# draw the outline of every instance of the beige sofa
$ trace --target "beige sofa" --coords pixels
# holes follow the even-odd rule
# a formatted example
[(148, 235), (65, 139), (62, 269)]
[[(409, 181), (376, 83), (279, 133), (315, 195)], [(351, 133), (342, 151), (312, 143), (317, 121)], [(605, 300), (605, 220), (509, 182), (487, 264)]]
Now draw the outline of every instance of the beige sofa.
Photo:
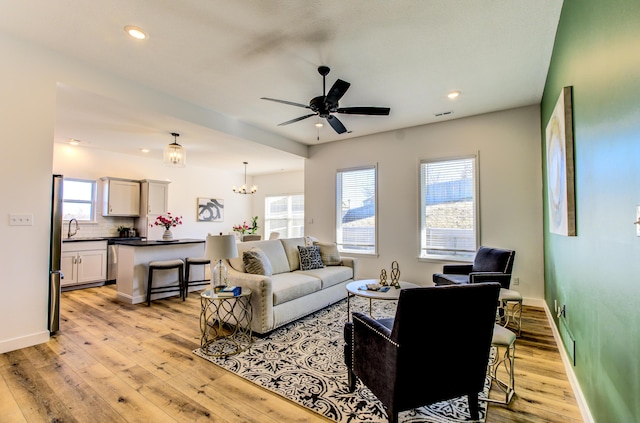
[[(318, 243), (322, 255), (323, 263), (330, 263), (324, 267), (302, 271), (298, 246), (309, 246), (309, 238), (288, 238), (237, 243), (238, 257), (227, 260), (229, 285), (240, 286), (244, 289), (251, 289), (252, 319), (252, 331), (257, 334), (265, 334), (277, 328), (336, 302), (347, 297), (346, 284), (357, 279), (357, 261), (353, 258), (339, 256), (334, 244)], [(243, 253), (250, 250), (249, 256), (255, 252), (268, 262), (264, 264), (267, 269), (263, 274), (247, 273), (246, 262), (250, 272), (257, 272), (252, 263), (243, 260)], [(327, 256), (323, 253), (334, 253)]]

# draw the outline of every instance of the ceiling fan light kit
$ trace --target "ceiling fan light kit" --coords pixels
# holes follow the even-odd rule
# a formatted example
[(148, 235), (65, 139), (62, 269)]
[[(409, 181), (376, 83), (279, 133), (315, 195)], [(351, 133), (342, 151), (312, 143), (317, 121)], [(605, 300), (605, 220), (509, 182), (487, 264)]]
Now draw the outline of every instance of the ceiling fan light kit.
[(244, 174), (244, 184), (239, 188), (238, 188), (234, 185), (232, 189), (234, 193), (243, 194), (253, 194), (257, 192), (257, 186), (253, 185), (249, 191), (247, 188), (247, 181), (246, 170), (248, 162), (243, 162), (243, 163), (245, 167)]
[(165, 166), (176, 167), (186, 167), (186, 151), (183, 146), (177, 143), (177, 137), (180, 135), (177, 133), (171, 133), (172, 136), (174, 136), (174, 142), (169, 144), (164, 148), (163, 157), (163, 163)]
[(367, 106), (339, 108), (339, 102), (349, 88), (351, 84), (338, 78), (330, 89), (328, 93), (326, 91), (326, 75), (330, 72), (330, 68), (326, 66), (321, 66), (317, 68), (319, 73), (323, 78), (323, 95), (315, 97), (310, 100), (309, 105), (267, 97), (261, 97), (261, 99), (272, 101), (303, 108), (310, 109), (312, 113), (278, 124), (278, 126), (283, 126), (303, 120), (313, 116), (326, 119), (330, 126), (339, 134), (348, 132), (345, 126), (333, 113), (347, 114), (368, 115), (387, 116), (390, 112), (390, 108), (386, 107), (373, 107)]

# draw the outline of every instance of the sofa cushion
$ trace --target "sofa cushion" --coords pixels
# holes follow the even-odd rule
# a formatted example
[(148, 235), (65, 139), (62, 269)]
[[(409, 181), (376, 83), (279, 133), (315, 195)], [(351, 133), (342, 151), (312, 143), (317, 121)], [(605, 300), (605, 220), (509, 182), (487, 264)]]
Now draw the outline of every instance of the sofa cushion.
[(272, 276), (272, 267), (270, 261), (262, 250), (256, 247), (254, 247), (249, 250), (243, 252), (243, 262), (246, 272), (251, 274), (255, 274), (268, 276)]
[(298, 246), (305, 246), (305, 238), (300, 237), (298, 238), (288, 238), (280, 239), (286, 254), (289, 264), (289, 271), (294, 271), (300, 269), (299, 255)]
[(313, 243), (319, 247), (319, 248), (322, 261), (325, 266), (331, 266), (340, 265), (342, 262), (338, 249), (336, 242), (319, 242), (317, 241)]
[(246, 273), (243, 261), (243, 252), (249, 250), (254, 247), (258, 248), (263, 251), (271, 264), (272, 268), (272, 273), (276, 274), (290, 271), (287, 256), (280, 240), (276, 239), (277, 240), (267, 240), (243, 242), (237, 243), (238, 254), (238, 258), (229, 259), (230, 264), (235, 270)]
[(322, 283), (322, 289), (335, 285), (353, 278), (353, 270), (351, 267), (343, 266), (328, 266), (323, 268), (308, 270), (300, 270), (292, 273), (298, 275), (303, 274), (309, 276), (315, 277), (320, 279)]
[(324, 267), (320, 254), (319, 246), (315, 245), (308, 246), (298, 246), (299, 253), (300, 257), (300, 270), (308, 270), (322, 268)]
[(321, 290), (322, 284), (319, 279), (310, 275), (301, 274), (298, 272), (288, 272), (272, 276), (273, 298), (273, 305), (275, 306), (307, 295), (317, 291)]

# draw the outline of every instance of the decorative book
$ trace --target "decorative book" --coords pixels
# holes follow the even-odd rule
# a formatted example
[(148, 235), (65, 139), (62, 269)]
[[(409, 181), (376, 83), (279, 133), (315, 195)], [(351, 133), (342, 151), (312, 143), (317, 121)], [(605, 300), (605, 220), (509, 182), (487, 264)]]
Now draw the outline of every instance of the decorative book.
[(217, 296), (232, 297), (237, 296), (241, 294), (241, 287), (239, 286), (226, 286), (216, 291)]

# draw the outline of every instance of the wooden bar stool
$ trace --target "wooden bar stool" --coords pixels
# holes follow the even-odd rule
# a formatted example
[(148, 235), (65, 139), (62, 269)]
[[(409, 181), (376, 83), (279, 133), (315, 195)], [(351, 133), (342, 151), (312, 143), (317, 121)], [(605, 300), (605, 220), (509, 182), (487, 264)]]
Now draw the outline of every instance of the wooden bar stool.
[[(185, 273), (184, 284), (183, 299), (186, 299), (189, 293), (189, 286), (198, 286), (207, 285), (211, 280), (206, 278), (206, 266), (210, 265), (211, 262), (210, 259), (204, 258), (193, 258), (187, 257), (185, 260)], [(204, 266), (204, 279), (190, 280), (191, 271), (190, 273), (191, 266)]]
[(523, 301), (522, 295), (518, 291), (502, 288), (501, 287), (499, 297), (499, 306), (502, 310), (501, 316), (502, 322), (502, 326), (506, 328), (509, 324), (511, 322), (517, 331), (517, 335), (521, 336), (522, 305)]
[[(184, 287), (183, 271), (184, 273), (184, 262), (180, 258), (175, 260), (161, 261), (154, 261), (149, 263), (147, 295), (147, 303), (150, 307), (151, 297), (151, 293), (158, 293), (179, 291), (180, 296), (184, 299), (183, 291)], [(170, 270), (173, 269), (178, 269), (178, 285), (166, 285), (157, 287), (153, 287), (153, 277), (154, 271), (161, 270)]]
[[(507, 405), (509, 404), (515, 392), (514, 368), (515, 356), (515, 347), (516, 335), (511, 331), (495, 323), (491, 347), (497, 348), (495, 356), (489, 363), (487, 369), (492, 385), (497, 387), (501, 391), (501, 395), (504, 395), (504, 399), (497, 399), (487, 398), (487, 401)], [(507, 377), (506, 381), (498, 376), (499, 367), (504, 363), (504, 369)]]

